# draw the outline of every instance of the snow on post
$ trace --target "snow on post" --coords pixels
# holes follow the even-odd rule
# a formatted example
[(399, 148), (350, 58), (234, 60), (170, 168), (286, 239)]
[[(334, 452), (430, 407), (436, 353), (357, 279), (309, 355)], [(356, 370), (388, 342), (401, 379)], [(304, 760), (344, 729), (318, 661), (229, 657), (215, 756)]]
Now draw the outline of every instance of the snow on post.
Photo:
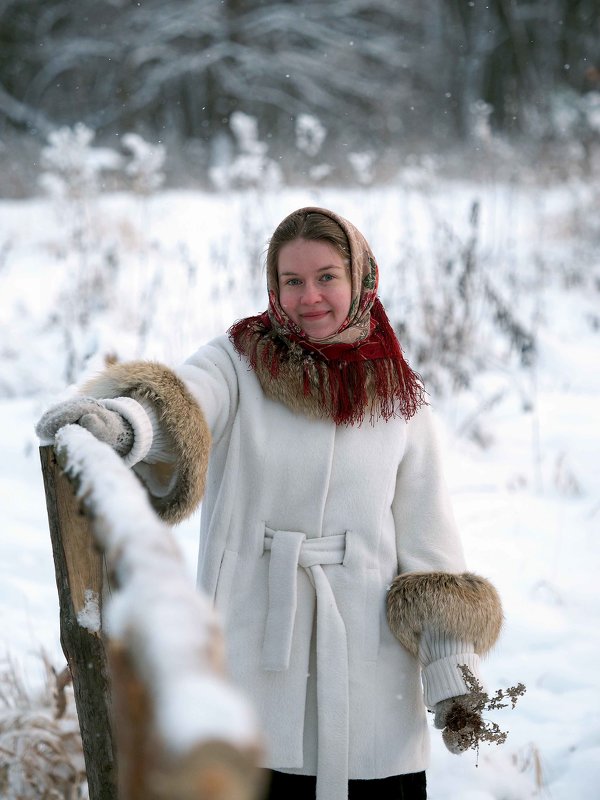
[[(119, 764), (119, 799), (135, 800), (141, 797), (240, 800), (256, 796), (261, 784), (256, 767), (262, 741), (254, 714), (246, 700), (228, 683), (225, 674), (222, 633), (209, 600), (199, 594), (188, 575), (176, 543), (168, 527), (157, 517), (140, 482), (108, 445), (101, 443), (82, 427), (71, 424), (57, 433), (55, 449), (57, 460), (74, 485), (91, 523), (94, 538), (103, 553), (111, 590), (104, 593), (101, 616), (110, 669), (114, 728)], [(87, 607), (78, 616), (79, 624), (93, 627), (93, 594), (86, 594)]]

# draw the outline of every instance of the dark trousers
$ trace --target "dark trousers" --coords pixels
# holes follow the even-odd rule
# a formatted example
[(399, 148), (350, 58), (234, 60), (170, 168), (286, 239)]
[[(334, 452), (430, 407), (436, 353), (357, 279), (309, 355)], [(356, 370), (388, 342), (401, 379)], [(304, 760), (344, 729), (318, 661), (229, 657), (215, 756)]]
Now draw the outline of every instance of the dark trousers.
[[(348, 780), (349, 800), (427, 800), (425, 772), (414, 773), (380, 779), (366, 780)], [(295, 775), (272, 771), (269, 790), (265, 800), (290, 800), (294, 798), (301, 800), (315, 800), (316, 792), (316, 778), (312, 776)]]

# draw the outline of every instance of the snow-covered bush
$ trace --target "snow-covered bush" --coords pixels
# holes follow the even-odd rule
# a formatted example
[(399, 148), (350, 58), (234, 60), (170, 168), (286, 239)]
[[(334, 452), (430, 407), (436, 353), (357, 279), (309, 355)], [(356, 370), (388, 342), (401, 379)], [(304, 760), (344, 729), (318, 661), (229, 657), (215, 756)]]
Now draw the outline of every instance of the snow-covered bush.
[(329, 178), (334, 170), (331, 165), (322, 161), (320, 156), (328, 131), (319, 118), (314, 115), (306, 113), (300, 113), (297, 117), (295, 123), (295, 151), (290, 154), (289, 162), (293, 173), (297, 175), (308, 176), (311, 182), (318, 184)]
[(73, 128), (63, 127), (51, 132), (48, 137), (48, 143), (42, 150), (42, 163), (44, 170), (40, 178), (40, 183), (53, 198), (79, 200), (92, 196), (100, 190), (102, 172), (118, 170), (122, 164), (122, 157), (115, 151), (109, 148), (92, 146), (95, 135), (94, 131), (79, 122)]
[(316, 156), (320, 151), (327, 134), (327, 130), (316, 116), (306, 113), (302, 113), (298, 115), (295, 126), (296, 148), (310, 157)]
[(588, 181), (591, 175), (600, 171), (600, 91), (596, 90), (585, 93), (580, 93), (567, 88), (551, 93), (544, 107), (531, 106), (526, 109), (528, 124), (537, 140), (541, 143), (541, 151), (537, 158), (538, 163), (541, 167), (563, 175), (565, 180), (571, 180), (575, 177)]
[(471, 124), (471, 130), (474, 138), (482, 142), (489, 142), (492, 137), (492, 133), (490, 119), (493, 112), (493, 106), (480, 99), (471, 104), (470, 108)]
[(83, 124), (79, 123), (71, 128), (63, 127), (50, 132), (46, 146), (41, 150), (42, 170), (39, 183), (54, 200), (77, 202), (92, 199), (106, 188), (105, 177), (111, 174), (114, 183), (123, 185), (136, 193), (147, 194), (159, 188), (163, 184), (165, 177), (163, 170), (166, 154), (163, 144), (151, 144), (135, 133), (126, 133), (121, 139), (125, 155), (111, 148), (94, 145), (95, 132)]
[[(42, 155), (44, 170), (40, 182), (52, 199), (57, 225), (49, 232), (48, 251), (55, 259), (66, 263), (68, 275), (61, 287), (49, 325), (48, 333), (56, 342), (64, 358), (64, 379), (69, 385), (75, 381), (90, 360), (102, 349), (103, 332), (102, 313), (118, 304), (119, 278), (124, 257), (133, 247), (137, 254), (136, 265), (140, 271), (152, 271), (156, 261), (149, 236), (147, 196), (159, 188), (164, 180), (165, 147), (147, 142), (136, 133), (126, 133), (121, 140), (124, 153), (94, 145), (95, 133), (81, 123), (71, 128), (62, 128), (51, 133)], [(129, 223), (108, 219), (102, 208), (101, 198), (110, 177), (109, 186), (124, 186), (137, 195), (140, 221), (133, 230)], [(139, 316), (139, 340), (144, 341), (158, 291), (159, 274), (156, 270), (153, 275), (142, 280), (143, 290), (134, 316)]]
[(368, 185), (373, 182), (374, 174), (374, 167), (376, 159), (375, 152), (367, 151), (361, 152), (353, 152), (349, 154), (348, 159), (351, 165), (355, 177), (358, 182), (363, 185)]
[(582, 94), (564, 89), (561, 93), (556, 93), (551, 97), (550, 110), (550, 116), (546, 123), (550, 126), (550, 132), (561, 138), (568, 139), (579, 136), (600, 135), (600, 92), (594, 91)]
[(438, 176), (439, 166), (438, 162), (435, 156), (428, 154), (423, 156), (409, 155), (406, 159), (404, 164), (400, 170), (398, 176), (398, 180), (401, 185), (411, 190), (425, 192), (432, 189)]
[(48, 245), (56, 257), (67, 262), (71, 274), (60, 295), (52, 321), (53, 332), (60, 331), (62, 335), (61, 347), (66, 355), (64, 376), (68, 383), (72, 383), (89, 357), (97, 351), (97, 338), (90, 322), (95, 313), (106, 308), (113, 300), (111, 280), (118, 265), (116, 248), (102, 237), (98, 199), (103, 187), (103, 177), (107, 172), (119, 170), (125, 164), (122, 156), (112, 149), (93, 146), (95, 132), (82, 124), (78, 124), (71, 128), (64, 127), (50, 133), (47, 145), (42, 152), (43, 171), (40, 182), (52, 199), (57, 226), (48, 235), (56, 238), (56, 244)]
[(282, 174), (278, 164), (267, 155), (268, 145), (259, 139), (257, 119), (237, 110), (231, 115), (230, 126), (237, 144), (238, 154), (230, 163), (225, 163), (213, 166), (209, 171), (211, 180), (217, 189), (224, 190), (231, 188), (275, 188), (282, 183)]
[(145, 141), (140, 135), (133, 133), (127, 133), (122, 138), (122, 142), (126, 150), (130, 152), (131, 157), (125, 168), (125, 172), (129, 179), (130, 188), (141, 194), (147, 194), (159, 188), (163, 184), (165, 177), (163, 170), (166, 153), (164, 146), (160, 144), (153, 145)]

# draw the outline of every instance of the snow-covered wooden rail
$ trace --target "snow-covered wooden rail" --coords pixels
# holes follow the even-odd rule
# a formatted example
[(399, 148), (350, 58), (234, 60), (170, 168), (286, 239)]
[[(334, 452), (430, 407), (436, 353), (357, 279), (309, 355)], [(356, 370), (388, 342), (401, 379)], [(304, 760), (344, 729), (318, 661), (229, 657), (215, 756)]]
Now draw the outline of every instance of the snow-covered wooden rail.
[(248, 800), (261, 794), (260, 771), (256, 768), (262, 740), (252, 711), (244, 698), (226, 681), (222, 635), (210, 603), (195, 590), (171, 532), (154, 512), (139, 481), (112, 450), (81, 427), (73, 425), (60, 430), (54, 447), (40, 448), (60, 604), (61, 642), (72, 673), (86, 761), (90, 800)]

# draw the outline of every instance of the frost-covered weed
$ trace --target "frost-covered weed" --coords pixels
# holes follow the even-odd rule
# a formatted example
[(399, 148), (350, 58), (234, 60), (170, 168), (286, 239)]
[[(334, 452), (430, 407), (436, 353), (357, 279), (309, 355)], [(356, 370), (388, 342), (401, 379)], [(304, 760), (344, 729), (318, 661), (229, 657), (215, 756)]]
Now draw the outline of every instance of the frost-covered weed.
[(0, 796), (5, 800), (79, 800), (88, 797), (83, 752), (68, 670), (58, 674), (44, 658), (46, 678), (44, 687), (37, 693), (28, 692), (15, 664), (8, 660), (0, 665)]
[(439, 397), (471, 387), (476, 376), (511, 359), (520, 367), (531, 367), (535, 360), (536, 344), (534, 332), (519, 318), (519, 314), (506, 295), (506, 287), (481, 251), (479, 225), (480, 207), (476, 200), (471, 206), (468, 235), (462, 238), (447, 223), (439, 223), (436, 232), (436, 240), (430, 254), (424, 256), (409, 250), (398, 267), (399, 272), (410, 276), (410, 284), (400, 280), (405, 286), (394, 321), (403, 343), (430, 391)]
[[(139, 134), (126, 133), (121, 140), (125, 153), (120, 153), (110, 148), (95, 146), (95, 132), (79, 123), (72, 128), (62, 128), (51, 133), (42, 154), (44, 170), (39, 181), (53, 201), (58, 226), (49, 235), (55, 240), (47, 246), (57, 259), (67, 263), (67, 278), (62, 285), (49, 326), (54, 338), (58, 337), (64, 360), (64, 382), (71, 384), (75, 382), (90, 360), (101, 350), (103, 336), (100, 321), (103, 314), (118, 304), (118, 286), (124, 252), (131, 248), (123, 239), (130, 231), (107, 220), (102, 211), (101, 196), (109, 180), (126, 185), (134, 194), (140, 207), (141, 224), (133, 237), (141, 268), (150, 270), (149, 245), (146, 230), (147, 216), (146, 197), (161, 186), (164, 180), (163, 168), (165, 157), (164, 147), (147, 143)], [(138, 333), (140, 343), (144, 343), (160, 281), (159, 273), (155, 270), (153, 278), (143, 280), (144, 290), (137, 305), (140, 318)]]

